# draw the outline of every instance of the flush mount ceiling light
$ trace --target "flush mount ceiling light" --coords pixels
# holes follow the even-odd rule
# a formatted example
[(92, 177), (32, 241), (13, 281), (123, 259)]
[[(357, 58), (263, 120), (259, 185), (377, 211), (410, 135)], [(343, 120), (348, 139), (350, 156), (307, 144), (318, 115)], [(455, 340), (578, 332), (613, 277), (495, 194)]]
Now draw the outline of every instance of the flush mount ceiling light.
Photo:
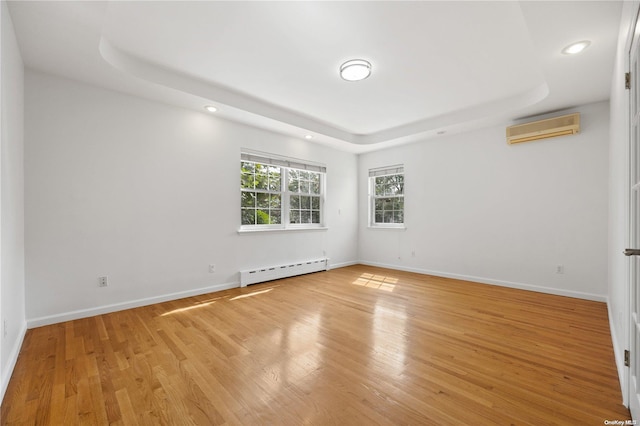
[(573, 55), (581, 52), (587, 48), (592, 43), (588, 40), (583, 40), (569, 45), (562, 49), (561, 53), (567, 55)]
[(308, 140), (313, 139), (313, 136), (308, 134), (303, 137)]
[(204, 109), (209, 112), (216, 112), (217, 110), (218, 109), (214, 106), (208, 105), (209, 106), (205, 106)]
[(351, 81), (357, 81), (365, 79), (370, 75), (371, 71), (371, 65), (368, 61), (360, 59), (353, 59), (355, 60), (350, 60), (344, 63), (340, 66), (340, 75), (344, 80)]

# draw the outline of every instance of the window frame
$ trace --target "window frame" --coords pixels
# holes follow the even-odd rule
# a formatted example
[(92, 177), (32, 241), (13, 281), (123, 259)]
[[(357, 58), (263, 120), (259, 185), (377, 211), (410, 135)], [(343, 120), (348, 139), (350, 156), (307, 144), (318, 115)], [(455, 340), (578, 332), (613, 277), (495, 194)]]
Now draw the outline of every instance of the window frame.
[[(249, 161), (241, 160), (241, 167), (240, 178), (241, 176), (240, 184), (241, 197), (240, 204), (240, 211), (241, 215), (240, 220), (241, 226), (246, 226), (259, 227), (267, 229), (277, 228), (281, 224), (264, 224), (242, 225), (243, 210), (244, 210), (242, 193), (256, 193), (255, 205), (252, 209), (255, 211), (259, 210), (263, 210), (258, 207), (258, 194), (279, 195), (280, 197), (280, 222), (282, 223), (283, 220), (282, 215), (282, 210), (283, 194), (282, 190), (283, 186), (282, 181), (283, 181), (282, 166), (277, 166)], [(253, 188), (251, 189), (242, 187), (242, 164), (246, 163), (250, 162), (268, 167), (278, 167), (280, 176), (280, 188), (277, 190), (268, 188), (264, 189)], [(272, 210), (269, 206), (267, 210)]]
[[(288, 227), (294, 229), (302, 229), (324, 227), (324, 193), (326, 172), (318, 172), (310, 170), (303, 170), (296, 168), (286, 168), (285, 177), (283, 180), (283, 186), (285, 186), (286, 209), (285, 207), (285, 203), (283, 203), (283, 218), (286, 214), (286, 223), (283, 219), (284, 224)], [(320, 191), (318, 195), (319, 199), (319, 223), (290, 223), (291, 203), (291, 196), (299, 196), (306, 195), (311, 197), (316, 195), (309, 192), (310, 193), (293, 192), (289, 190), (289, 175), (291, 170), (313, 172), (319, 174), (319, 181)], [(314, 209), (310, 208), (308, 211), (313, 212)], [(304, 209), (298, 209), (301, 211)]]
[[(280, 191), (256, 191), (256, 189), (244, 189), (240, 180), (240, 193), (247, 192), (264, 192), (280, 194), (280, 224), (242, 224), (242, 194), (240, 204), (240, 232), (317, 229), (326, 229), (324, 208), (326, 193), (326, 168), (323, 164), (252, 151), (242, 150), (240, 159), (241, 169), (240, 174), (242, 178), (242, 164), (246, 162), (267, 166), (280, 167)], [(291, 217), (291, 198), (297, 195), (319, 196), (319, 223), (290, 223)], [(289, 189), (289, 180), (292, 171), (310, 172), (319, 174), (319, 194), (294, 192)], [(316, 209), (309, 209), (310, 213)]]
[[(369, 217), (368, 224), (370, 228), (387, 229), (406, 229), (406, 205), (405, 201), (406, 187), (404, 165), (390, 166), (370, 169), (368, 175), (368, 213)], [(377, 198), (402, 198), (402, 213), (403, 221), (390, 223), (388, 222), (377, 222), (375, 217), (376, 211), (375, 207)], [(403, 179), (402, 185), (403, 187), (401, 195), (387, 195), (377, 196), (375, 192), (376, 178), (386, 176), (393, 176), (395, 175), (402, 175)]]

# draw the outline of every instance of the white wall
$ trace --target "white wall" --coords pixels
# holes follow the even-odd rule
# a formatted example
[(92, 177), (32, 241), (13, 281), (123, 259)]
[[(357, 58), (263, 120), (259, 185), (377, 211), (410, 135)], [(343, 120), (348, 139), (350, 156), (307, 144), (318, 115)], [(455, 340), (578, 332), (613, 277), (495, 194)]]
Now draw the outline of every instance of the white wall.
[(612, 339), (624, 403), (628, 402), (628, 370), (624, 365), (624, 350), (629, 348), (629, 283), (628, 278), (629, 264), (622, 252), (628, 245), (627, 225), (628, 221), (629, 167), (629, 92), (624, 89), (624, 75), (629, 69), (628, 53), (630, 49), (631, 37), (631, 28), (638, 9), (638, 1), (623, 3), (619, 36), (612, 80), (610, 103), (609, 190), (609, 225), (608, 291), (608, 305)]
[[(25, 189), (27, 317), (31, 326), (189, 294), (237, 286), (240, 269), (329, 256), (332, 266), (354, 262), (357, 258), (357, 156), (304, 141), (225, 121), (208, 114), (169, 106), (28, 70), (25, 87)], [(326, 231), (309, 231), (239, 234), (239, 160), (241, 147), (325, 163), (327, 167)], [(109, 276), (109, 288), (97, 288), (97, 276)], [(210, 262), (218, 265), (215, 274), (207, 272)]]
[(0, 318), (6, 322), (6, 337), (4, 334), (3, 323), (0, 323), (0, 402), (4, 394), (26, 330), (25, 309), (24, 218), (23, 143), (23, 106), (24, 68), (16, 40), (12, 22), (5, 2), (1, 3), (2, 50), (1, 55), (1, 104), (0, 183), (0, 242)]
[[(582, 127), (581, 134), (510, 146), (505, 141), (505, 125), (430, 140), (393, 149), (360, 155), (359, 161), (360, 219), (359, 257), (364, 263), (529, 289), (605, 301), (607, 292), (607, 198), (608, 152), (608, 102), (580, 106), (575, 110), (581, 113)], [(367, 176), (369, 168), (405, 164), (405, 231), (371, 229), (367, 227)], [(556, 265), (564, 265), (564, 274), (556, 274)]]

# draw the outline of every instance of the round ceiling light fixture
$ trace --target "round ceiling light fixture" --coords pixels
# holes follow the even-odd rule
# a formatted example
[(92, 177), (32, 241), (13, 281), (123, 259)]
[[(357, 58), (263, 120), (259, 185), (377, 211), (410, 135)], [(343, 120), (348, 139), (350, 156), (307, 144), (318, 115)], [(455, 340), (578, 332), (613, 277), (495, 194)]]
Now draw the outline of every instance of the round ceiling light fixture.
[(576, 42), (569, 45), (562, 49), (561, 53), (567, 55), (572, 55), (577, 54), (581, 52), (590, 46), (591, 42), (588, 40), (584, 40), (582, 41)]
[(209, 112), (213, 112), (212, 113), (217, 111), (217, 109), (216, 107), (211, 105), (208, 105), (203, 108)]
[(359, 81), (367, 78), (371, 73), (371, 65), (368, 61), (360, 59), (353, 59), (355, 60), (350, 60), (344, 63), (340, 66), (340, 75), (342, 79), (349, 81)]

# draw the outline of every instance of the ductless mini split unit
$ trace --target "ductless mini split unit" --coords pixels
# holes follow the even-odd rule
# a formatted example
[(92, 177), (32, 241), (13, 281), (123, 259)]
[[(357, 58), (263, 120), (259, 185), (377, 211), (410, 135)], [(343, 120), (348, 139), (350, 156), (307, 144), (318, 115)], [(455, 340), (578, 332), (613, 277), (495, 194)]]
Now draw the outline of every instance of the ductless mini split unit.
[(506, 131), (507, 141), (508, 144), (514, 144), (539, 140), (568, 135), (577, 134), (580, 130), (580, 113), (575, 113), (556, 117), (507, 127)]

